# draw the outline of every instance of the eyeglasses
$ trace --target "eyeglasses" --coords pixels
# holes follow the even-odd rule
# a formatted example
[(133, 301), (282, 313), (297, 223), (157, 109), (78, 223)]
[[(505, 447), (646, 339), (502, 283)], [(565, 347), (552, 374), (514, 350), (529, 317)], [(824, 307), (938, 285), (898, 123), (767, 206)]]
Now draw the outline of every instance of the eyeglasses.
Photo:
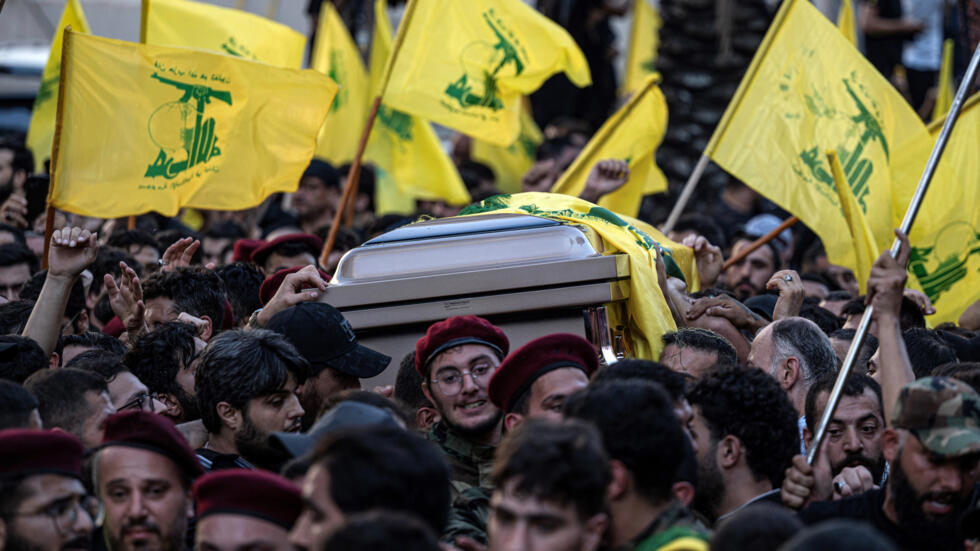
[(60, 533), (65, 534), (70, 533), (77, 522), (79, 517), (79, 511), (84, 512), (94, 524), (100, 516), (101, 508), (100, 502), (96, 497), (87, 495), (81, 497), (75, 496), (57, 500), (40, 511), (27, 513), (17, 512), (6, 513), (10, 516), (46, 516), (50, 518)]
[(158, 399), (158, 393), (152, 393), (142, 392), (138, 394), (130, 401), (118, 408), (117, 411), (131, 410), (145, 410), (144, 406), (148, 404), (148, 411), (154, 412), (154, 406), (153, 402)]
[(447, 370), (443, 371), (439, 377), (430, 379), (439, 389), (442, 394), (446, 396), (453, 396), (459, 393), (463, 386), (463, 377), (467, 375), (471, 377), (475, 385), (485, 389), (494, 371), (493, 367), (489, 365), (478, 365), (469, 371)]

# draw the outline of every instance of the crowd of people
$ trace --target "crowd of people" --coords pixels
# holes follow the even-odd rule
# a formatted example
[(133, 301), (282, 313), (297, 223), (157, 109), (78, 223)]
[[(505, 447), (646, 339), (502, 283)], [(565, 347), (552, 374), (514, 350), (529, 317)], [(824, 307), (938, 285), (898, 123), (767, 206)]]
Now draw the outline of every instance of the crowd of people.
[[(666, 236), (692, 250), (700, 291), (663, 274), (662, 292), (677, 331), (655, 336), (658, 358), (608, 358), (588, 339), (572, 333), (540, 334), (522, 346), (489, 316), (450, 316), (418, 331), (415, 344), (392, 357), (359, 343), (356, 328), (329, 301), (330, 280), (344, 254), (376, 236), (421, 219), (456, 215), (459, 206), (420, 200), (413, 215), (375, 213), (375, 173), (369, 164), (361, 174), (351, 227), (340, 227), (332, 250), (321, 253), (351, 169), (314, 158), (291, 194), (275, 194), (253, 209), (237, 212), (186, 210), (174, 219), (155, 214), (107, 220), (36, 208), (27, 191), (35, 165), (32, 153), (14, 138), (0, 140), (0, 551), (167, 551), (524, 550), (528, 551), (813, 549), (980, 550), (980, 299), (954, 323), (931, 326), (929, 297), (908, 287), (909, 239), (899, 231), (900, 253), (878, 257), (866, 282), (829, 261), (820, 240), (800, 223), (744, 256), (739, 254), (781, 224), (780, 211), (749, 188), (734, 182), (716, 199), (691, 208)], [(581, 151), (594, 127), (570, 116), (604, 118), (601, 89), (553, 107), (535, 163), (520, 182), (524, 191), (547, 191)], [(500, 193), (494, 170), (471, 159), (468, 138), (456, 136), (452, 157), (474, 202)], [(628, 182), (629, 171), (622, 160), (606, 159), (593, 166), (581, 197), (593, 202)], [(867, 307), (874, 306), (869, 334), (856, 352), (853, 372), (841, 386), (838, 377)], [(608, 48), (594, 18), (564, 13), (583, 26), (580, 35)], [(366, 382), (388, 371), (395, 384), (381, 387)], [(822, 441), (819, 427), (827, 407), (832, 409)], [(559, 20), (561, 2), (544, 2)], [(56, 228), (46, 243), (45, 224)]]

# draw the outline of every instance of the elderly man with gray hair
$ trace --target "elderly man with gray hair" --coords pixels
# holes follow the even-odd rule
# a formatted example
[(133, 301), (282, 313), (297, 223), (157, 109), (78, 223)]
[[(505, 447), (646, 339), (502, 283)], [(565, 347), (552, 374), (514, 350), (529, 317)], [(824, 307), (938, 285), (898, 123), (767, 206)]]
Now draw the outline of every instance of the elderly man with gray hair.
[(801, 437), (801, 451), (805, 454), (802, 435), (805, 424), (804, 410), (807, 392), (812, 385), (823, 377), (836, 373), (838, 366), (838, 360), (829, 339), (816, 324), (809, 320), (797, 316), (776, 321), (761, 329), (753, 341), (748, 360), (749, 366), (762, 369), (775, 379), (787, 393), (799, 416), (799, 425)]

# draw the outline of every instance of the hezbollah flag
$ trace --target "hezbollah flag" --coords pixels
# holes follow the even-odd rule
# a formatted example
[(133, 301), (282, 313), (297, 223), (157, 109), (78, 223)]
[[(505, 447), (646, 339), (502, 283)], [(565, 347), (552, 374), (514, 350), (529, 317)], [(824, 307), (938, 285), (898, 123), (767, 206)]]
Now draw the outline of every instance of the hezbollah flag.
[(237, 210), (253, 207), (272, 192), (293, 191), (313, 155), (317, 135), (338, 87), (330, 79), (316, 72), (274, 68), (267, 65), (198, 50), (134, 44), (67, 31), (64, 41), (62, 76), (49, 203), (55, 207), (82, 215), (112, 218), (154, 211), (173, 217), (182, 206), (208, 209)]
[(852, 240), (856, 261), (852, 268), (855, 273), (861, 294), (866, 293), (866, 287), (872, 265), (881, 253), (876, 244), (877, 240), (874, 233), (869, 226), (854, 195), (848, 183), (836, 152), (831, 150), (827, 152), (828, 161), (831, 167), (835, 188), (848, 231)]
[(517, 140), (509, 146), (501, 146), (477, 139), (473, 140), (471, 150), (471, 158), (490, 167), (494, 172), (498, 189), (506, 193), (517, 193), (521, 191), (523, 175), (530, 169), (536, 160), (538, 146), (543, 142), (544, 136), (535, 122), (529, 109), (525, 108), (521, 113), (521, 129)]
[(382, 88), (386, 104), (392, 108), (417, 115), (472, 136), (500, 145), (511, 145), (519, 135), (522, 97), (536, 90), (553, 74), (564, 72), (573, 83), (580, 87), (592, 84), (588, 65), (580, 49), (565, 30), (520, 0), (410, 0), (402, 23), (394, 56), (389, 62), (387, 82)]
[[(396, 187), (402, 199), (442, 200), (454, 205), (463, 205), (470, 202), (469, 195), (455, 167), (443, 149), (439, 140), (429, 123), (392, 107), (385, 101), (381, 105), (368, 142), (365, 156), (376, 164), (378, 185), (390, 193), (392, 188)], [(391, 51), (391, 29), (386, 10), (387, 0), (375, 0), (376, 27), (371, 55), (372, 86), (381, 87), (382, 74), (374, 71), (383, 66)], [(383, 205), (392, 199), (382, 198)]]
[(856, 46), (857, 42), (856, 22), (853, 9), (852, 0), (841, 0), (841, 5), (838, 13), (837, 24), (840, 31), (850, 43)]
[(244, 11), (216, 6), (189, 0), (142, 0), (141, 41), (146, 44), (199, 48), (266, 63), (277, 66), (299, 69), (302, 65), (306, 40), (303, 35), (284, 25)]
[(656, 73), (655, 64), (657, 58), (659, 43), (659, 33), (662, 23), (657, 10), (650, 0), (634, 0), (633, 20), (628, 57), (623, 85), (623, 91), (627, 94), (632, 93), (642, 87), (648, 77)]
[[(980, 185), (980, 158), (977, 154), (977, 145), (980, 141), (980, 94), (976, 94), (966, 102), (954, 128), (909, 236), (912, 247), (909, 270), (938, 312), (929, 318), (930, 323), (956, 322), (966, 309), (980, 298)], [(941, 119), (930, 126), (931, 134), (926, 145), (933, 146), (945, 120)], [(921, 166), (925, 165), (925, 158), (921, 158)]]
[(316, 155), (337, 165), (352, 161), (355, 156), (362, 130), (368, 115), (369, 81), (359, 52), (346, 27), (331, 2), (324, 2), (321, 6), (319, 24), (311, 61), (311, 68), (327, 75), (339, 85), (339, 90), (326, 122), (320, 132)]
[(578, 198), (559, 194), (533, 192), (510, 195), (498, 195), (467, 207), (460, 214), (508, 213), (532, 215), (588, 227), (596, 234), (590, 234), (594, 246), (605, 254), (626, 253), (630, 261), (630, 282), (629, 297), (625, 305), (612, 305), (609, 311), (611, 325), (625, 327), (626, 339), (633, 357), (652, 360), (658, 358), (662, 347), (661, 336), (677, 328), (658, 283), (656, 264), (660, 249), (668, 275), (685, 278), (673, 257), (672, 250), (687, 249), (681, 245), (667, 241), (658, 242), (654, 237), (611, 211)]
[(662, 140), (666, 130), (668, 114), (665, 99), (658, 85), (659, 75), (648, 76), (644, 84), (630, 99), (627, 103), (609, 118), (592, 138), (572, 164), (553, 186), (551, 192), (577, 196), (582, 192), (589, 174), (596, 163), (604, 159), (624, 159), (630, 167), (629, 179), (623, 187), (601, 198), (598, 204), (622, 215), (637, 216), (644, 195), (665, 191), (667, 187), (666, 178), (655, 163), (655, 152)]
[(44, 172), (44, 163), (51, 155), (57, 111), (57, 94), (59, 86), (63, 30), (68, 25), (77, 32), (90, 33), (88, 24), (78, 0), (68, 0), (63, 11), (54, 35), (48, 60), (42, 74), (41, 85), (35, 100), (26, 142), (27, 147), (33, 152), (35, 161), (35, 172)]
[(858, 262), (842, 211), (825, 151), (836, 150), (852, 193), (875, 236), (878, 250), (887, 250), (893, 238), (892, 229), (899, 226), (907, 201), (903, 199), (914, 186), (919, 175), (904, 172), (901, 152), (918, 140), (925, 127), (906, 101), (816, 8), (806, 0), (787, 0), (781, 7), (705, 152), (727, 171), (797, 216), (821, 238), (831, 262), (854, 269)]

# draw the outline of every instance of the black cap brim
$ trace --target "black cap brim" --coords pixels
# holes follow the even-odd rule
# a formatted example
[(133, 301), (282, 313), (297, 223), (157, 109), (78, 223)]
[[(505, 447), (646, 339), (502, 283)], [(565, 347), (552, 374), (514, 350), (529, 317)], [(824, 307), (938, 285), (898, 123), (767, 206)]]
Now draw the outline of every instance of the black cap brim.
[(381, 374), (391, 362), (391, 357), (359, 344), (357, 344), (350, 352), (329, 360), (328, 365), (332, 368), (343, 373), (360, 378), (370, 378)]
[(316, 442), (316, 438), (308, 434), (298, 433), (276, 432), (269, 439), (274, 443), (278, 443), (281, 449), (295, 457), (299, 457), (311, 450)]

